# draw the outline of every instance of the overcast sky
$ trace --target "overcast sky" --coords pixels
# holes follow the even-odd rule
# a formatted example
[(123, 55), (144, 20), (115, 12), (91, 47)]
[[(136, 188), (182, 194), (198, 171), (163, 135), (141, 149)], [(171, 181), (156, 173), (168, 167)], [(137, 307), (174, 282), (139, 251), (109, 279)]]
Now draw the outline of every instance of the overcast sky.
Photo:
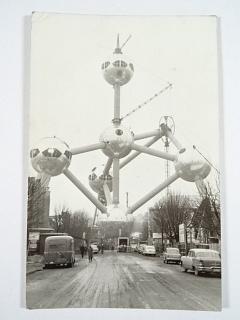
[[(121, 115), (125, 114), (164, 87), (168, 81), (173, 83), (173, 89), (168, 91), (124, 121), (136, 134), (158, 128), (160, 118), (166, 114), (174, 117), (176, 129), (175, 135), (182, 144), (188, 148), (195, 144), (202, 153), (208, 157), (215, 166), (219, 168), (218, 64), (217, 55), (217, 25), (215, 17), (145, 17), (93, 16), (35, 13), (33, 17), (31, 48), (31, 93), (30, 116), (30, 149), (35, 146), (37, 141), (43, 137), (54, 135), (64, 140), (72, 147), (76, 147), (99, 142), (100, 133), (110, 124), (113, 117), (113, 89), (103, 78), (101, 72), (101, 63), (107, 61), (115, 48), (117, 32), (120, 34), (120, 43), (123, 43), (131, 33), (132, 37), (123, 50), (133, 62), (135, 70), (132, 80), (121, 88)], [(120, 171), (120, 201), (125, 204), (127, 191), (130, 205), (165, 180), (165, 161), (148, 155), (141, 155)], [(51, 193), (51, 215), (56, 205), (65, 203), (71, 210), (84, 209), (93, 214), (94, 207), (65, 176), (61, 175), (51, 179), (50, 185)], [(107, 157), (100, 150), (72, 157), (72, 162), (69, 168), (88, 188), (88, 176), (93, 167), (106, 163)], [(171, 190), (185, 194), (198, 194), (195, 185), (180, 179), (171, 185)], [(144, 211), (166, 193), (164, 191), (135, 212), (136, 214)], [(164, 146), (161, 140), (152, 146), (163, 151)], [(213, 169), (208, 179), (213, 180), (215, 171)], [(174, 166), (170, 162), (170, 174), (174, 173)], [(176, 149), (171, 145), (169, 152), (175, 153)], [(35, 175), (34, 170), (30, 168), (30, 175)]]

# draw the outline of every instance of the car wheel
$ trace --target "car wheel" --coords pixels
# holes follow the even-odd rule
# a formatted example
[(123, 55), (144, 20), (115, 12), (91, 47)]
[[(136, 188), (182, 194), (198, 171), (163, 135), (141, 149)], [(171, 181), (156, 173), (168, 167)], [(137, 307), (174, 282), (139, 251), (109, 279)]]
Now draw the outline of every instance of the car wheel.
[(74, 265), (74, 263), (71, 259), (71, 262), (67, 264), (67, 267), (72, 268)]
[(182, 273), (183, 272), (187, 272), (187, 269), (185, 267), (181, 266)]

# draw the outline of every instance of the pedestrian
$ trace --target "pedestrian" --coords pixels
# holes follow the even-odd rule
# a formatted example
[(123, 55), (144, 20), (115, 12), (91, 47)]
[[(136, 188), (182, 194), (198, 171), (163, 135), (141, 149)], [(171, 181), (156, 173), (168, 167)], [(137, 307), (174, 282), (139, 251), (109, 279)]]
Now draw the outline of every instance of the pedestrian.
[(89, 262), (92, 262), (93, 254), (93, 250), (91, 246), (92, 245), (89, 245), (88, 250), (88, 256)]
[(102, 243), (101, 245), (101, 253), (102, 255), (104, 251), (104, 247)]
[(85, 249), (83, 243), (80, 247), (80, 251), (82, 258), (84, 257)]

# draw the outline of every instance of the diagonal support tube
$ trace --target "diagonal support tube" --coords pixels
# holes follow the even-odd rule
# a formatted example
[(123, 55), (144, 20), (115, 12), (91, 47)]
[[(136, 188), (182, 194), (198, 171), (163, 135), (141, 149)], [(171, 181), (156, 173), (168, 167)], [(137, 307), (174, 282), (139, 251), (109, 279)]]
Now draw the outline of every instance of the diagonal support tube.
[(186, 151), (187, 150), (183, 147), (182, 146), (179, 141), (175, 138), (170, 130), (168, 130), (166, 136), (167, 134), (167, 136), (179, 151), (179, 153), (182, 153)]
[(75, 148), (70, 149), (71, 154), (74, 155), (75, 155), (88, 152), (91, 151), (97, 150), (100, 149), (104, 149), (105, 147), (105, 143), (103, 142), (98, 143), (94, 144), (81, 147)]
[(118, 158), (114, 158), (113, 161), (113, 204), (119, 204), (119, 160)]
[(157, 136), (161, 136), (162, 138), (162, 134), (161, 129), (158, 129), (148, 132), (134, 135), (134, 141), (144, 139), (150, 137)]
[(104, 183), (103, 185), (103, 189), (105, 197), (107, 202), (107, 206), (112, 204), (112, 200), (110, 191), (108, 186), (107, 183)]
[(96, 223), (97, 213), (97, 208), (96, 206), (93, 220), (93, 222), (92, 226), (94, 227)]
[(102, 213), (107, 213), (107, 210), (105, 206), (96, 198), (91, 193), (78, 179), (74, 176), (70, 170), (66, 169), (63, 172), (66, 177), (84, 194)]
[(104, 169), (103, 174), (105, 176), (109, 174), (109, 171), (111, 167), (113, 162), (113, 158), (108, 158), (108, 160), (106, 164)]
[[(120, 163), (120, 169), (127, 165), (128, 163), (134, 159), (139, 155), (142, 153), (138, 151), (136, 151), (134, 152), (124, 160)], [(146, 147), (150, 147), (152, 145), (162, 137), (162, 135), (158, 136), (156, 136), (149, 140), (144, 146)]]
[(151, 149), (147, 147), (135, 144), (134, 142), (132, 145), (132, 149), (138, 151), (142, 153), (145, 153), (151, 155), (167, 160), (173, 161), (177, 159), (178, 158), (174, 155), (170, 154), (166, 152), (158, 151), (160, 150)]
[(175, 174), (171, 176), (167, 179), (161, 184), (154, 189), (139, 200), (128, 209), (127, 213), (129, 214), (134, 212), (135, 211), (147, 202), (164, 189), (169, 185), (179, 178), (179, 176), (176, 172)]

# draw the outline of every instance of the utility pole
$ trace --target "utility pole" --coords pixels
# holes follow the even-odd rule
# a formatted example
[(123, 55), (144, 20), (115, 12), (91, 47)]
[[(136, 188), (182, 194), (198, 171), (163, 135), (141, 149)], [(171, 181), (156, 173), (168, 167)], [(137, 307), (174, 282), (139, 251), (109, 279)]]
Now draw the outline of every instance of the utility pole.
[(150, 209), (148, 209), (148, 241), (147, 241), (149, 246), (150, 245), (152, 244), (151, 237), (151, 233), (150, 218)]

